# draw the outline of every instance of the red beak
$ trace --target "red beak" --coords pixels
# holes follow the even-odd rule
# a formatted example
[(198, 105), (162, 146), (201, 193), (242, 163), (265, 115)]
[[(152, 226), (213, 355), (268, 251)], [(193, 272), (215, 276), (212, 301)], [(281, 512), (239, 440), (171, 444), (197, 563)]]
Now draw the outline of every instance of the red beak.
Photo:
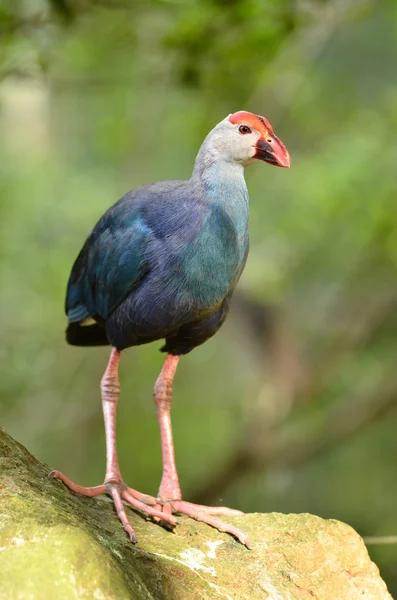
[(258, 140), (255, 146), (256, 151), (254, 155), (254, 158), (264, 161), (275, 166), (290, 168), (291, 164), (291, 160), (287, 149), (278, 137), (271, 133), (268, 138), (272, 142), (268, 142), (263, 139)]

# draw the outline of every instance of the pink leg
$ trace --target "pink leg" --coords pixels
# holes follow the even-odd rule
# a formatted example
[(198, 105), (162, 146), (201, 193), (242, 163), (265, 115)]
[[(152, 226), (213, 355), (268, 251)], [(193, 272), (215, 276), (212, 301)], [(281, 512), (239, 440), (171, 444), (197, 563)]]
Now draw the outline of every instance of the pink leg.
[(171, 410), (172, 394), (172, 385), (178, 363), (180, 357), (168, 354), (154, 388), (154, 396), (156, 405), (156, 409), (160, 432), (163, 468), (163, 472), (158, 495), (160, 500), (181, 500), (182, 496), (175, 461), (175, 454), (173, 440), (170, 410)]
[(113, 347), (107, 367), (101, 382), (101, 389), (102, 405), (104, 418), (106, 445), (106, 465), (105, 484), (114, 482), (119, 483), (121, 480), (116, 444), (116, 413), (120, 390), (120, 386), (118, 374), (118, 368), (120, 356), (120, 352)]
[(155, 518), (158, 517), (173, 526), (178, 522), (173, 516), (165, 514), (155, 508), (156, 500), (127, 487), (122, 479), (119, 467), (116, 443), (116, 412), (120, 389), (118, 374), (118, 368), (120, 352), (113, 347), (107, 367), (101, 382), (101, 390), (105, 429), (106, 443), (106, 472), (104, 484), (93, 487), (85, 487), (77, 485), (59, 471), (52, 471), (48, 476), (59, 478), (73, 491), (80, 494), (92, 497), (108, 492), (112, 496), (118, 516), (124, 528), (130, 537), (131, 541), (136, 542), (135, 533), (128, 520), (122, 499), (135, 508), (146, 513)]
[(154, 388), (154, 395), (160, 432), (163, 466), (163, 473), (158, 495), (158, 503), (155, 508), (161, 510), (168, 515), (174, 512), (184, 514), (196, 520), (204, 522), (223, 532), (229, 533), (237, 538), (243, 544), (251, 548), (248, 538), (244, 532), (212, 516), (213, 514), (230, 516), (244, 514), (240, 511), (224, 507), (213, 507), (203, 506), (183, 501), (176, 466), (171, 421), (172, 384), (180, 356), (168, 354)]

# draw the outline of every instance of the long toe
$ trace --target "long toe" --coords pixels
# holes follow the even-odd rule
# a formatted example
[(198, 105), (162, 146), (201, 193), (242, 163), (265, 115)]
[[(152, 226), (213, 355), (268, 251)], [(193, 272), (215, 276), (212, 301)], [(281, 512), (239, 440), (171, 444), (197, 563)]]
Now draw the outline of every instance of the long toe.
[(124, 529), (130, 537), (131, 542), (135, 544), (137, 542), (137, 538), (135, 532), (130, 523), (126, 514), (125, 508), (121, 498), (122, 492), (115, 486), (110, 487), (110, 492), (116, 509), (117, 515), (119, 519), (122, 524)]
[(78, 485), (73, 482), (65, 475), (61, 472), (56, 470), (52, 470), (48, 475), (49, 478), (59, 479), (70, 489), (74, 492), (78, 494), (83, 495), (90, 497), (94, 497), (100, 495), (105, 494), (107, 490), (105, 484), (100, 485), (91, 487), (86, 487)]
[(232, 516), (237, 516), (245, 514), (239, 510), (221, 506), (217, 507), (202, 505), (197, 504), (185, 501), (179, 501), (179, 505), (181, 505), (194, 509), (198, 510), (207, 514), (217, 515)]
[(135, 497), (131, 495), (127, 488), (121, 491), (121, 495), (122, 499), (135, 508), (142, 512), (143, 512), (152, 517), (157, 518), (164, 522), (173, 527), (177, 525), (177, 519), (173, 516), (146, 504), (139, 500)]
[[(233, 536), (249, 549), (253, 548), (245, 532), (233, 526), (228, 524), (206, 512), (204, 510), (200, 510), (199, 505), (192, 505), (189, 503), (182, 501), (176, 501), (172, 503), (175, 512), (188, 516), (198, 521), (203, 522), (222, 532), (227, 533)], [(203, 507), (207, 509), (211, 507)]]

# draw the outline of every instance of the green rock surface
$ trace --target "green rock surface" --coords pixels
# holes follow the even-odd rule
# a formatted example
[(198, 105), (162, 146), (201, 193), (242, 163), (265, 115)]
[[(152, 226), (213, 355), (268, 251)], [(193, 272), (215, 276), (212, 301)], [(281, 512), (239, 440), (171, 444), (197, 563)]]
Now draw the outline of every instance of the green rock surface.
[(370, 560), (362, 540), (348, 525), (332, 520), (324, 520), (312, 515), (253, 514), (230, 518), (231, 522), (247, 531), (254, 547), (251, 552), (230, 537), (202, 524), (183, 518), (173, 533), (146, 520), (127, 508), (129, 516), (138, 537), (138, 544), (133, 546), (121, 528), (111, 502), (104, 497), (91, 499), (73, 494), (61, 482), (48, 479), (49, 468), (38, 461), (21, 445), (0, 429), (0, 598), (39, 600), (87, 599), (104, 600), (152, 600), (247, 599), (290, 600), (294, 599), (343, 600), (391, 600), (377, 568)]

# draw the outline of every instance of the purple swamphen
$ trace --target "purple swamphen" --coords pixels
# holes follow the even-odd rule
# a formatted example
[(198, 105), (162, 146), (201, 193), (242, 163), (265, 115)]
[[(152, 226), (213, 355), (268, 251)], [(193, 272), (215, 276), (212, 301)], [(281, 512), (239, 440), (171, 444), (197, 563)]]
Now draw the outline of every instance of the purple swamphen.
[[(60, 478), (72, 491), (92, 497), (106, 492), (112, 497), (119, 519), (132, 541), (136, 542), (135, 533), (128, 520), (123, 501), (161, 522), (175, 526), (174, 513), (184, 514), (233, 535), (249, 548), (249, 541), (244, 532), (223, 522), (214, 515), (242, 514), (226, 507), (206, 507), (183, 501), (176, 468), (170, 416), (173, 380), (179, 359), (215, 334), (225, 320), (233, 293), (244, 267), (248, 252), (248, 197), (243, 168), (256, 159), (281, 167), (291, 167), (287, 149), (275, 135), (269, 122), (264, 118), (242, 110), (224, 119), (208, 134), (199, 151), (191, 178), (186, 181), (166, 181), (144, 186), (128, 193), (102, 216), (85, 243), (73, 266), (67, 289), (66, 312), (69, 320), (66, 335), (69, 344), (80, 346), (112, 345), (111, 355), (101, 383), (101, 390), (106, 439), (106, 471), (104, 484), (94, 487), (83, 487), (75, 484), (60, 472), (54, 471), (49, 475)], [(143, 494), (127, 486), (121, 477), (116, 447), (116, 409), (120, 391), (118, 368), (121, 351), (131, 346), (149, 343), (161, 339), (166, 339), (162, 351), (168, 354), (153, 390), (161, 439), (163, 472), (158, 498)]]

